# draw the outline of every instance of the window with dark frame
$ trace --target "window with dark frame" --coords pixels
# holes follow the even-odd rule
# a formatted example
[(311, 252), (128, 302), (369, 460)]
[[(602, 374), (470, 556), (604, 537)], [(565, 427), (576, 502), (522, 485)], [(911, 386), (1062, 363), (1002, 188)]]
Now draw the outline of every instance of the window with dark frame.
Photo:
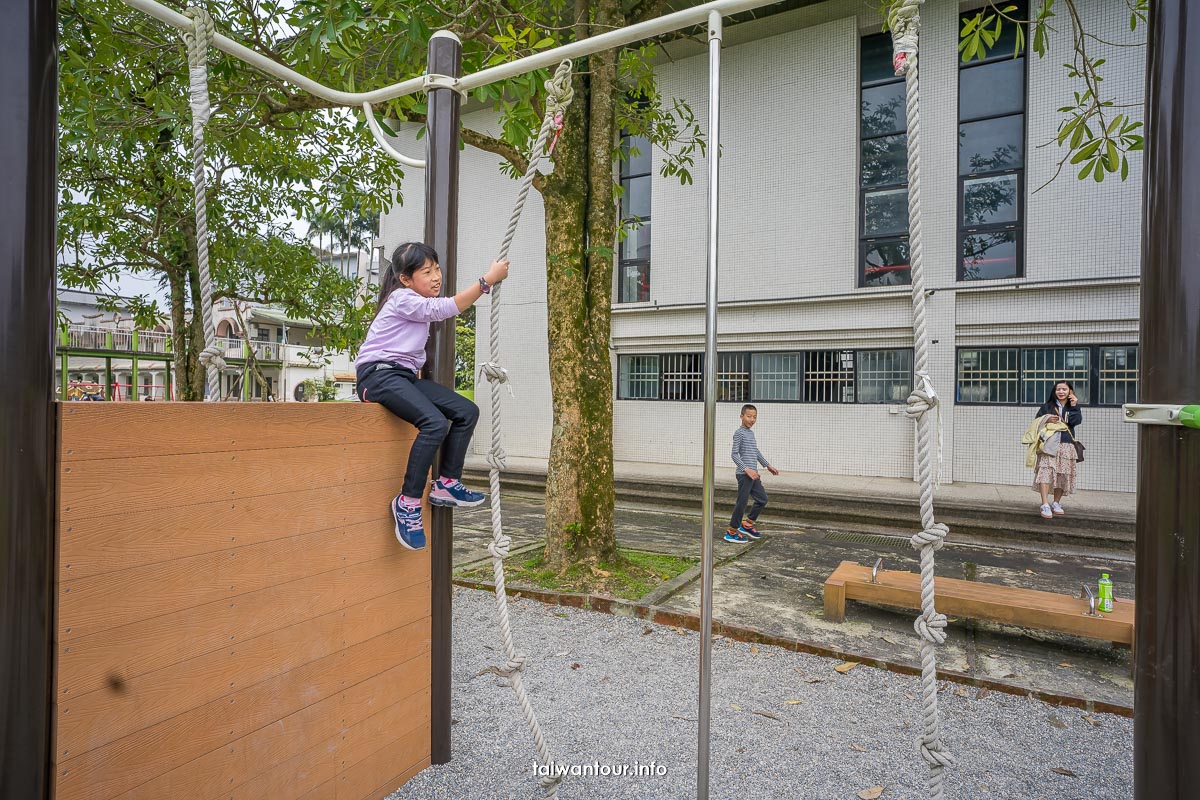
[(1032, 347), (958, 348), (957, 357), (956, 402), (960, 404), (1039, 406), (1046, 400), (1056, 381), (1066, 380), (1071, 383), (1080, 404), (1088, 407), (1117, 406), (1137, 400), (1137, 345), (1074, 345), (1053, 348)]
[(658, 355), (622, 355), (619, 359), (618, 399), (660, 399), (659, 388), (660, 375)]
[(650, 300), (651, 202), (652, 178), (652, 146), (648, 138), (623, 132), (621, 137), (620, 182), (621, 189), (620, 208), (620, 219), (623, 235), (619, 243), (617, 303), (644, 302)]
[(703, 401), (703, 353), (675, 353), (660, 355), (661, 390), (660, 395), (663, 400)]
[[(1004, 18), (1001, 23), (1001, 34), (984, 59), (959, 63), (958, 193), (958, 239), (959, 253), (958, 280), (982, 280), (1021, 277), (1024, 269), (1024, 205), (1027, 60), (1024, 49), (1014, 57), (1018, 24)], [(1008, 18), (1026, 19), (1027, 5), (1021, 0), (1005, 6)], [(960, 15), (960, 25), (976, 19), (978, 10)]]
[(719, 353), (717, 368), (717, 402), (748, 402), (750, 395), (750, 353)]
[[(879, 350), (834, 350), (735, 352), (717, 354), (717, 401), (733, 403), (902, 403), (911, 391), (913, 351), (907, 348)], [(703, 401), (703, 353), (662, 353), (642, 355), (621, 355), (618, 360), (618, 400), (656, 400)]]
[(912, 390), (914, 357), (912, 348), (884, 350), (863, 351), (857, 352), (856, 373), (856, 402), (861, 403), (904, 403)]
[(1099, 400), (1100, 405), (1118, 405), (1137, 402), (1138, 350), (1136, 346), (1100, 347), (1098, 366)]
[(892, 44), (889, 32), (864, 37), (860, 42), (860, 120), (859, 263), (858, 286), (863, 287), (910, 284), (908, 222), (907, 145), (904, 78), (895, 75), (892, 66)]

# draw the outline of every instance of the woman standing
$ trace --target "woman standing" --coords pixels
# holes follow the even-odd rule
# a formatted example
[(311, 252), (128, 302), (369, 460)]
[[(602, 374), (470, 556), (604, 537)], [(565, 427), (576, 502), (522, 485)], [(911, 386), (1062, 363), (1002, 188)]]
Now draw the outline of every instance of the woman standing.
[[(1067, 381), (1058, 381), (1054, 385), (1046, 401), (1037, 411), (1036, 417), (1048, 416), (1047, 423), (1064, 422), (1069, 429), (1055, 434), (1059, 439), (1056, 447), (1048, 447), (1052, 452), (1039, 452), (1035, 466), (1034, 489), (1040, 493), (1042, 502), (1040, 512), (1043, 519), (1065, 514), (1061, 504), (1062, 497), (1073, 493), (1075, 489), (1077, 455), (1074, 436), (1076, 427), (1082, 422), (1082, 414), (1072, 384)], [(1049, 500), (1052, 492), (1054, 501)]]

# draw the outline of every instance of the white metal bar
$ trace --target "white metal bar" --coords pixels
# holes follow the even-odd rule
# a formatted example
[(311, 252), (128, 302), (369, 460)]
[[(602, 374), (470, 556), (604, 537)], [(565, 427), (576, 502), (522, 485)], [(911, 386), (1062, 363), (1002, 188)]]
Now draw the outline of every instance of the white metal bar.
[(697, 800), (709, 800), (709, 768), (711, 689), (711, 664), (714, 520), (714, 478), (717, 354), (716, 350), (719, 224), (720, 74), (723, 25), (721, 14), (714, 10), (708, 17), (709, 79), (708, 95), (709, 117), (707, 152), (708, 181), (707, 194), (707, 248), (705, 356), (703, 366), (704, 414), (702, 542), (702, 566), (697, 784)]
[[(459, 90), (466, 91), (539, 69), (552, 67), (565, 58), (575, 59), (695, 25), (705, 24), (711, 12), (726, 16), (774, 4), (781, 0), (716, 0), (704, 4), (545, 51), (463, 77), (459, 83)], [(366, 103), (378, 103), (424, 91), (426, 77), (420, 76), (368, 92), (347, 92), (327, 87), (219, 33), (211, 40), (214, 47), (237, 58), (266, 73), (286, 81), (314, 95), (339, 105), (356, 107)], [(180, 30), (191, 30), (192, 22), (189, 18), (152, 0), (123, 0), (126, 4)]]
[(370, 103), (365, 101), (362, 105), (368, 125), (378, 144), (383, 151), (403, 165), (420, 169), (424, 169), (426, 164), (424, 160), (410, 157), (395, 149), (387, 139), (383, 131), (376, 120)]

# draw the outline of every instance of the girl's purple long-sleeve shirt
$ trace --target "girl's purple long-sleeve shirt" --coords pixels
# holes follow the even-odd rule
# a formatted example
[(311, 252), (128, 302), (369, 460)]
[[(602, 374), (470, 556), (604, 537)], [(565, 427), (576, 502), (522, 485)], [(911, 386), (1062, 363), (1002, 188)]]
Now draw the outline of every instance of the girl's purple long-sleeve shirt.
[(419, 373), (425, 362), (425, 350), (431, 323), (448, 319), (458, 314), (458, 309), (453, 297), (425, 297), (408, 288), (398, 288), (390, 294), (383, 307), (376, 315), (356, 359), (358, 365), (382, 361), (397, 363)]

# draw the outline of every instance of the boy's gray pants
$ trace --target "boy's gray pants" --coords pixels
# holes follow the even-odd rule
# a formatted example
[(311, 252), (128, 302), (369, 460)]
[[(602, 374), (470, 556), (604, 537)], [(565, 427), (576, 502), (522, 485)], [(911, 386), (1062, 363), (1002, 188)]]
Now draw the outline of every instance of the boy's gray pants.
[(729, 526), (735, 530), (741, 525), (748, 501), (753, 497), (754, 503), (746, 517), (755, 522), (768, 501), (767, 494), (760, 479), (751, 480), (747, 474), (743, 472), (737, 474), (738, 490), (738, 495)]

